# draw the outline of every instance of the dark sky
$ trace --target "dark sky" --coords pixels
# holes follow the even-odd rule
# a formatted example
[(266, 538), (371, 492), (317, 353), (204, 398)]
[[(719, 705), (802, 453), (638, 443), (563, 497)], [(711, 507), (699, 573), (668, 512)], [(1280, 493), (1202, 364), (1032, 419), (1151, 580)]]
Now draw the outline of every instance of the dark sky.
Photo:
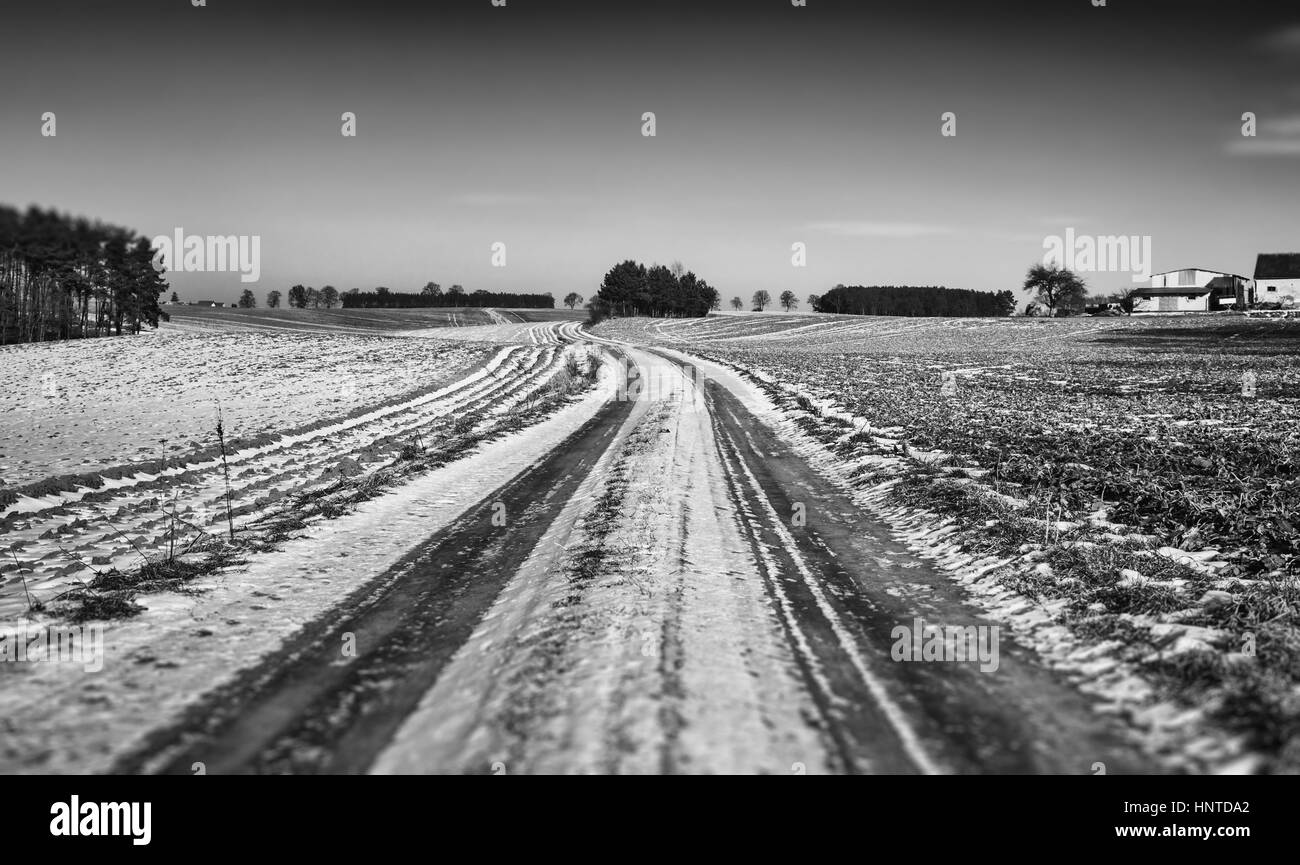
[[(6, 5), (0, 82), (0, 203), (48, 206), (129, 226), (143, 233), (257, 234), (262, 236), (262, 293), (294, 283), (415, 290), (429, 279), (480, 288), (590, 294), (616, 260), (682, 261), (730, 296), (793, 288), (801, 297), (839, 282), (936, 284), (984, 289), (1017, 287), (1050, 233), (1151, 235), (1156, 270), (1197, 266), (1249, 274), (1256, 252), (1300, 250), (1300, 16), (1252, 2), (997, 2), (807, 2), (576, 2), (466, 0), (424, 3), (243, 1), (44, 2)], [(171, 275), (183, 298), (233, 299), (242, 287), (236, 274)], [(1127, 274), (1095, 274), (1091, 286), (1106, 291), (1128, 282)], [(1257, 140), (1239, 135), (1244, 111), (1260, 116)], [(358, 115), (358, 137), (339, 135), (343, 111)], [(807, 243), (808, 267), (791, 268), (790, 246)], [(490, 245), (505, 242), (508, 267), (490, 267)], [(641, 137), (641, 114), (657, 113), (657, 137)], [(957, 114), (957, 137), (940, 136), (941, 114)], [(45, 111), (57, 114), (57, 138), (40, 136)]]

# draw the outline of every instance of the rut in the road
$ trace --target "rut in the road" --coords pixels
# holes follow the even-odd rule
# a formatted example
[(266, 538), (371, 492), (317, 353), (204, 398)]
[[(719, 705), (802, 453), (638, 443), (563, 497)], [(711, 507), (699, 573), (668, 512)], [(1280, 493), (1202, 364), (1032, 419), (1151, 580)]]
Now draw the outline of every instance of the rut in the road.
[[(225, 772), (340, 771), (455, 773), (743, 773), (1086, 772), (1097, 761), (1113, 772), (1147, 766), (1115, 725), (1091, 712), (1089, 702), (1009, 638), (1003, 640), (1001, 666), (987, 674), (971, 663), (898, 664), (890, 658), (891, 629), (920, 615), (931, 621), (981, 621), (957, 588), (895, 540), (749, 409), (756, 397), (722, 376), (697, 387), (676, 360), (629, 348), (643, 385), (634, 401), (605, 403), (581, 429), (355, 591), (332, 615), (314, 619), (275, 653), (191, 710), (187, 719), (157, 734), (119, 769), (180, 771), (205, 755)], [(338, 638), (354, 633), (367, 649), (352, 662), (337, 661)], [(796, 504), (810, 504), (814, 516), (796, 525), (789, 520)]]
[[(318, 426), (230, 454), (227, 458), (232, 483), (231, 500), (238, 525), (250, 523), (291, 495), (300, 495), (326, 486), (344, 474), (361, 476), (390, 461), (415, 435), (434, 440), (449, 422), (465, 419), (475, 428), (484, 427), (540, 391), (562, 368), (563, 354), (555, 345), (531, 349), (513, 345), (500, 350), (486, 368), (442, 388), (353, 417)], [(137, 563), (139, 554), (162, 555), (172, 541), (169, 511), (174, 501), (184, 523), (219, 534), (225, 525), (225, 486), (222, 460), (215, 459), (106, 483), (103, 489), (63, 497), (63, 501), (13, 517), (0, 537), (15, 553), (29, 585), (40, 597), (50, 597), (89, 574), (88, 567), (125, 569)], [(0, 619), (23, 608), (23, 594), (16, 582), (0, 594)], [(194, 532), (182, 527), (187, 536), (178, 543), (182, 546)]]
[(791, 772), (794, 766), (827, 767), (823, 735), (809, 721), (817, 713), (798, 682), (793, 657), (766, 603), (762, 581), (726, 500), (726, 488), (708, 414), (677, 367), (646, 355), (637, 357), (643, 379), (670, 385), (643, 389), (631, 420), (598, 466), (600, 488), (559, 518), (576, 523), (558, 560), (537, 559), (514, 577), (488, 615), (372, 768), (380, 772), (474, 772), (493, 766), (520, 773)]

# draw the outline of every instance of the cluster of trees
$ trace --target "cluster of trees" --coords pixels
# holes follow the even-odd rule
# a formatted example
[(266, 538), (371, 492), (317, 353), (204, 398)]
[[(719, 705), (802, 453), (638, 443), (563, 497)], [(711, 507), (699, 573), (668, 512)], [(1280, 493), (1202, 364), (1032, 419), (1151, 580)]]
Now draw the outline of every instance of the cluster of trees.
[[(444, 292), (440, 285), (429, 281), (419, 293), (395, 292), (386, 287), (380, 286), (373, 291), (365, 292), (355, 288), (338, 297), (344, 308), (416, 308), (439, 307), (492, 307), (554, 309), (555, 298), (549, 292), (541, 295), (506, 292), (492, 292), (480, 289), (467, 293), (461, 285), (453, 285)], [(289, 304), (294, 306), (294, 290), (290, 289)]]
[[(341, 295), (335, 287), (327, 285), (320, 289), (312, 287), (305, 287), (299, 284), (289, 288), (287, 301), (291, 308), (304, 309), (310, 307), (331, 309), (335, 306), (340, 304)], [(272, 292), (276, 295), (273, 303), (270, 295), (267, 296), (268, 307), (275, 308), (279, 305), (279, 292)], [(355, 293), (360, 289), (353, 289)]]
[(699, 317), (720, 306), (720, 298), (716, 290), (676, 261), (671, 267), (657, 264), (647, 266), (629, 259), (614, 266), (605, 276), (593, 301), (588, 306), (594, 318), (602, 318), (608, 315), (630, 316), (637, 315), (668, 317)]
[[(363, 292), (358, 287), (342, 293), (329, 284), (319, 289), (310, 286), (294, 285), (287, 291), (287, 304), (292, 308), (379, 308), (467, 307), (554, 308), (554, 297), (549, 293), (538, 295), (478, 290), (467, 294), (461, 285), (453, 285), (445, 293), (437, 283), (430, 282), (418, 293), (394, 292), (382, 286), (370, 292)], [(252, 290), (244, 289), (236, 305), (240, 308), (256, 308), (257, 302)], [(278, 309), (284, 296), (279, 290), (271, 290), (266, 296), (266, 308)], [(582, 297), (572, 292), (564, 301), (572, 308), (582, 302)]]
[(54, 340), (136, 332), (145, 324), (155, 327), (164, 315), (158, 299), (168, 286), (153, 265), (154, 251), (149, 240), (124, 228), (31, 207), (25, 212), (0, 206), (0, 344)]
[[(752, 309), (756, 311), (762, 311), (772, 303), (770, 293), (765, 290), (759, 290), (754, 293), (751, 299)], [(799, 305), (799, 301), (793, 291), (786, 290), (781, 293), (778, 299), (781, 306), (788, 312)], [(809, 308), (816, 310), (820, 297), (816, 294), (811, 294), (806, 298)], [(744, 301), (737, 296), (731, 299), (730, 304), (735, 310), (740, 311), (745, 306)]]
[(979, 316), (1009, 316), (1015, 312), (1017, 305), (1015, 294), (1011, 291), (991, 292), (962, 289), (951, 289), (939, 286), (850, 286), (838, 285), (816, 299), (813, 306), (816, 311), (828, 313), (895, 316), (927, 316), (950, 317)]
[[(1070, 270), (1047, 264), (1039, 263), (1029, 267), (1023, 287), (1037, 298), (1038, 302), (1047, 309), (1049, 315), (1056, 315), (1058, 311), (1063, 313), (1082, 312), (1085, 306), (1086, 290), (1086, 283)], [(1132, 300), (1129, 296), (1127, 310), (1132, 310)]]

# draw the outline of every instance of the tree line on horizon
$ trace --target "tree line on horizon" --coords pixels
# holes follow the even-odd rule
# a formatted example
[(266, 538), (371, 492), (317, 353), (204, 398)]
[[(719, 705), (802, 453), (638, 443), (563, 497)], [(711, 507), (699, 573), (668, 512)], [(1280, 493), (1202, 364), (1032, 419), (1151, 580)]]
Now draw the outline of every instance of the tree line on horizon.
[(716, 290), (677, 261), (671, 267), (658, 264), (645, 265), (629, 259), (616, 265), (607, 272), (594, 299), (587, 306), (594, 321), (610, 316), (701, 317), (720, 307), (720, 296)]
[[(381, 286), (372, 291), (364, 292), (355, 288), (341, 295), (342, 308), (428, 308), (451, 307), (491, 307), (545, 309), (555, 309), (555, 299), (549, 292), (542, 294), (530, 294), (510, 292), (494, 292), (481, 289), (466, 293), (462, 286), (454, 285), (444, 292), (438, 283), (428, 282), (420, 292), (393, 292), (389, 288)], [(290, 292), (290, 304), (293, 305), (293, 288)]]
[(1007, 290), (996, 292), (946, 288), (942, 286), (852, 286), (838, 285), (815, 299), (814, 308), (817, 312), (844, 314), (923, 317), (999, 317), (1012, 315), (1018, 306), (1014, 292)]
[(143, 325), (156, 326), (166, 315), (159, 306), (159, 297), (169, 286), (154, 266), (154, 253), (150, 240), (126, 228), (30, 206), (25, 212), (0, 205), (0, 344), (31, 342), (138, 333)]

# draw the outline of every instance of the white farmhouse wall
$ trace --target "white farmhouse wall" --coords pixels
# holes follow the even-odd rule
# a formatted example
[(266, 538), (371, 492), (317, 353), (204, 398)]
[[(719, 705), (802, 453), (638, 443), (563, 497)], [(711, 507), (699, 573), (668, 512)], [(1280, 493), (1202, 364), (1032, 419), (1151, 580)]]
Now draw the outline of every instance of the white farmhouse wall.
[(1187, 270), (1178, 270), (1152, 275), (1149, 287), (1155, 288), (1178, 287), (1203, 287), (1216, 278), (1230, 275), (1221, 272), (1191, 269)]
[(1208, 311), (1209, 293), (1201, 296), (1190, 298), (1181, 295), (1146, 297), (1138, 297), (1134, 299), (1134, 305), (1133, 309), (1135, 313), (1172, 312), (1191, 312)]
[(1261, 303), (1280, 302), (1288, 297), (1295, 301), (1300, 301), (1300, 279), (1260, 279), (1256, 281), (1255, 294), (1256, 301)]

